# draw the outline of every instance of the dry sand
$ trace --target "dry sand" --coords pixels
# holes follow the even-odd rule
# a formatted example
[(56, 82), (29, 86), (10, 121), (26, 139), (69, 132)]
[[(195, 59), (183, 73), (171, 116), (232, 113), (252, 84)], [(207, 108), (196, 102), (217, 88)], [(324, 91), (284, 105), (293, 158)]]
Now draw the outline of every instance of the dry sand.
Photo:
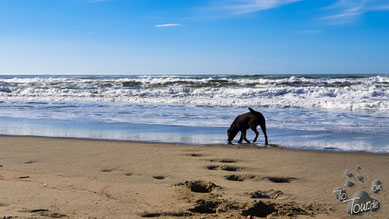
[[(356, 218), (345, 213), (347, 204), (336, 201), (332, 191), (338, 187), (345, 187), (346, 177), (342, 175), (346, 169), (354, 170), (356, 164), (363, 168), (366, 184), (355, 182), (354, 188), (346, 188), (349, 196), (359, 189), (369, 190), (371, 181), (379, 178), (383, 183), (383, 192), (372, 196), (380, 201), (381, 209), (376, 213), (369, 212), (364, 214), (362, 218), (389, 218), (389, 193), (385, 186), (389, 181), (389, 154), (380, 154), (333, 152), (276, 148), (260, 148), (247, 145), (186, 145), (70, 139), (1, 136), (0, 144), (0, 218), (139, 218), (146, 216), (160, 218), (247, 218), (247, 215), (262, 215), (277, 218), (293, 217), (306, 218)], [(262, 199), (252, 198), (255, 191), (259, 191), (255, 196), (262, 196)]]

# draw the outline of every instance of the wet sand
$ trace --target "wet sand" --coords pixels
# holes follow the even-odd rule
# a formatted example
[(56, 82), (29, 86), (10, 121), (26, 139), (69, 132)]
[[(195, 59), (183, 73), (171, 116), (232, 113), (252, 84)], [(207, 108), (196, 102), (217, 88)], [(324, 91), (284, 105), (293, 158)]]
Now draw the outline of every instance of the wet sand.
[[(350, 198), (355, 191), (362, 189), (370, 193), (371, 182), (379, 178), (383, 184), (383, 191), (371, 196), (379, 200), (381, 207), (379, 211), (364, 213), (363, 218), (385, 218), (389, 213), (389, 194), (385, 186), (389, 181), (389, 154), (377, 154), (286, 149), (278, 147), (261, 148), (248, 145), (179, 145), (173, 144), (50, 138), (0, 136), (0, 217), (19, 218), (143, 218), (147, 217), (162, 218), (245, 218), (249, 215), (277, 218), (356, 218), (346, 213), (347, 204), (336, 201), (332, 191), (338, 187), (345, 187)], [(361, 184), (355, 179), (351, 179), (356, 185), (352, 188), (348, 188), (344, 185), (347, 178), (343, 174), (346, 169), (353, 170), (358, 164), (363, 168), (361, 174), (365, 176), (365, 183)]]

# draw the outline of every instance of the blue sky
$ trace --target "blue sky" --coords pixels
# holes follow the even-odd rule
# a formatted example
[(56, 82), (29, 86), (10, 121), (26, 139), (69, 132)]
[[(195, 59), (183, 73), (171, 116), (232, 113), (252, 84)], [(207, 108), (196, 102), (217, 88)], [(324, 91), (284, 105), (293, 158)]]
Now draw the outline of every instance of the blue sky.
[(291, 74), (312, 73), (389, 73), (389, 0), (146, 0), (0, 0), (0, 74), (114, 74), (175, 73), (181, 74), (218, 73), (258, 74), (285, 73)]

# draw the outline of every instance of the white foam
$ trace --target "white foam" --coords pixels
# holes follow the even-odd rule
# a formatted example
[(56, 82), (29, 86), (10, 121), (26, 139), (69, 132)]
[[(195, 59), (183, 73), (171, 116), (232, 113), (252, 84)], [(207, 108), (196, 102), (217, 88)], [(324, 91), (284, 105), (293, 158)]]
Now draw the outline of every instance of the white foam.
[[(22, 78), (0, 79), (0, 99), (10, 101), (53, 101), (96, 102), (139, 103), (162, 104), (184, 104), (219, 106), (239, 106), (252, 105), (276, 107), (298, 107), (322, 109), (327, 109), (389, 111), (389, 78), (381, 76), (362, 78), (315, 78), (293, 77), (276, 79), (263, 77), (264, 78), (194, 77), (168, 76), (146, 76), (144, 77), (118, 78), (109, 79), (99, 78), (85, 79), (77, 77), (33, 78)], [(126, 87), (122, 84), (129, 81), (138, 85), (134, 87)], [(222, 82), (212, 82), (215, 80), (222, 80)]]

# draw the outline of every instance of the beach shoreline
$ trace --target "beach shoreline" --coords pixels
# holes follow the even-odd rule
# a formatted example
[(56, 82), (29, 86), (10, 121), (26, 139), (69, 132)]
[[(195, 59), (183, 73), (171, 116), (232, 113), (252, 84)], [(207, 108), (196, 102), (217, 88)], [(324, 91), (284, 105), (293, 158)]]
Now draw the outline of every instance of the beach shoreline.
[[(248, 112), (249, 107), (262, 113), (266, 119), (266, 125), (269, 142), (292, 148), (331, 149), (343, 151), (367, 151), (375, 153), (389, 153), (388, 81), (388, 75), (333, 75), (329, 74), (313, 75), (219, 75), (209, 74), (207, 75), (130, 75), (92, 75), (86, 76), (64, 75), (52, 76), (48, 75), (0, 76), (0, 114), (0, 134), (13, 135), (63, 137), (146, 141), (151, 142), (174, 142), (194, 144), (226, 144), (226, 132), (236, 116)], [(254, 133), (250, 129), (247, 133), (249, 140), (255, 139)], [(257, 142), (264, 143), (264, 137), (261, 132)]]
[(374, 154), (378, 154), (389, 155), (389, 152), (380, 152), (360, 150), (343, 150), (338, 148), (332, 147), (320, 148), (300, 147), (296, 147), (284, 146), (278, 143), (270, 143), (266, 146), (263, 142), (249, 143), (251, 144), (243, 143), (239, 144), (236, 139), (232, 143), (228, 143), (227, 138), (225, 143), (198, 143), (166, 141), (141, 140), (121, 139), (98, 138), (80, 137), (68, 137), (56, 136), (34, 135), (20, 135), (0, 134), (0, 138), (3, 137), (29, 138), (44, 138), (53, 139), (76, 140), (96, 141), (117, 142), (123, 142), (145, 144), (160, 144), (188, 146), (204, 146), (213, 147), (211, 146), (219, 147), (246, 148), (256, 148), (260, 149), (269, 148), (278, 148), (290, 150), (305, 151), (311, 151), (313, 152), (318, 151), (340, 153), (351, 153)]
[[(360, 165), (366, 178), (366, 184), (356, 183), (355, 188), (347, 188), (349, 197), (359, 188), (369, 191), (371, 181), (378, 178), (384, 183), (389, 181), (389, 176), (387, 168), (389, 155), (360, 152), (341, 152), (293, 149), (278, 147), (261, 148), (244, 145), (188, 145), (178, 144), (57, 138), (0, 136), (0, 195), (0, 217), (36, 218), (59, 217), (68, 218), (140, 218), (144, 217), (169, 218), (245, 218), (249, 215), (259, 214), (255, 209), (255, 203), (263, 203), (276, 210), (269, 213), (269, 217), (280, 218), (293, 216), (299, 218), (353, 218), (346, 211), (346, 204), (338, 202), (332, 193), (335, 188), (344, 187), (345, 179), (343, 174), (346, 169), (353, 170), (356, 165)], [(377, 212), (366, 212), (363, 217), (371, 218), (382, 217), (389, 213), (389, 194), (384, 190), (379, 194), (371, 195), (380, 201), (381, 209)]]

